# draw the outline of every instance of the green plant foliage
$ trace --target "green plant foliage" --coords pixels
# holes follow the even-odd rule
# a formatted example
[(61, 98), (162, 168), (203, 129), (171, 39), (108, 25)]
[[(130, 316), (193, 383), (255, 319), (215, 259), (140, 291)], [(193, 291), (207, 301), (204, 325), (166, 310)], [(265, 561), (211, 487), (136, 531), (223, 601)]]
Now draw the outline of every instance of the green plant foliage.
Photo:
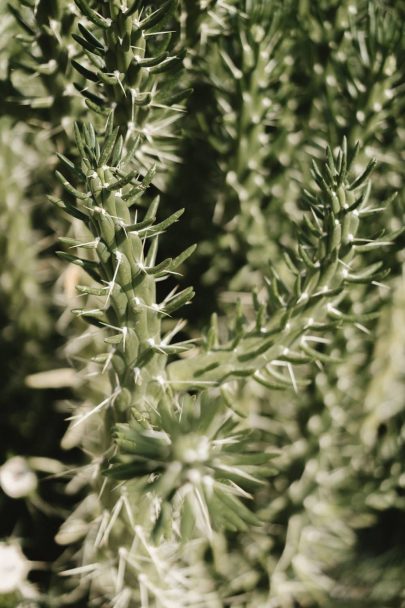
[[(216, 201), (215, 212), (199, 221), (214, 222), (216, 235), (200, 246), (200, 256), (206, 257), (204, 281), (214, 286), (222, 280), (228, 281), (231, 290), (244, 290), (260, 283), (267, 256), (279, 257), (279, 240), (291, 240), (291, 226), (299, 217), (297, 202), (300, 195), (299, 184), (308, 179), (311, 155), (320, 159), (326, 146), (333, 148), (340, 145), (344, 135), (352, 147), (359, 138), (364, 146), (357, 163), (360, 167), (368, 163), (364, 153), (377, 158), (380, 164), (374, 176), (373, 196), (376, 201), (402, 186), (398, 167), (401, 162), (403, 143), (401, 82), (404, 78), (400, 68), (403, 34), (394, 10), (390, 11), (373, 2), (349, 3), (316, 3), (312, 6), (302, 3), (218, 2), (216, 11), (201, 8), (196, 22), (196, 6), (185, 3), (185, 31), (192, 46), (190, 76), (195, 79), (202, 102), (195, 101), (194, 111), (186, 118), (191, 139), (185, 144), (185, 162), (198, 156), (199, 149), (206, 147), (204, 154), (213, 157), (213, 163), (204, 169), (212, 175), (210, 193), (202, 186), (198, 192), (205, 209), (210, 196)], [(175, 188), (185, 190), (184, 199), (193, 192), (193, 183), (200, 178), (190, 162), (190, 190), (179, 181)], [(215, 264), (210, 263), (215, 251)]]
[(172, 1), (165, 2), (157, 9), (150, 8), (147, 13), (142, 12), (148, 8), (134, 4), (128, 8), (107, 3), (97, 12), (87, 2), (77, 0), (77, 6), (89, 23), (89, 28), (83, 23), (79, 23), (79, 33), (72, 36), (81, 49), (81, 56), (72, 61), (73, 68), (88, 82), (79, 88), (88, 107), (98, 114), (107, 116), (111, 109), (115, 109), (115, 122), (127, 139), (136, 142), (136, 158), (143, 168), (153, 160), (164, 167), (171, 161), (176, 160), (176, 149), (173, 143), (173, 125), (181, 115), (181, 101), (189, 95), (190, 90), (172, 89), (182, 63), (177, 44), (176, 28), (167, 28), (176, 3)]
[[(377, 280), (385, 275), (378, 272), (383, 262), (377, 262), (368, 267), (357, 259), (357, 255), (391, 246), (395, 234), (384, 237), (365, 238), (359, 234), (362, 214), (370, 212), (367, 208), (368, 192), (367, 181), (375, 163), (371, 161), (361, 175), (351, 180), (348, 174), (356, 152), (347, 154), (346, 143), (335, 158), (328, 150), (328, 158), (322, 170), (313, 162), (313, 177), (318, 187), (318, 192), (305, 190), (304, 202), (308, 212), (296, 249), (286, 251), (286, 259), (291, 276), (291, 286), (281, 280), (276, 271), (272, 269), (267, 279), (267, 300), (261, 304), (255, 299), (257, 314), (255, 326), (245, 328), (243, 323), (237, 323), (232, 340), (188, 361), (172, 363), (169, 369), (171, 381), (193, 382), (194, 378), (214, 382), (221, 382), (233, 376), (250, 375), (266, 385), (267, 379), (259, 374), (262, 369), (268, 372), (273, 360), (283, 359), (288, 364), (304, 362), (306, 358), (327, 362), (333, 361), (328, 354), (315, 349), (318, 344), (324, 344), (324, 338), (317, 333), (348, 320), (354, 322), (373, 318), (367, 315), (361, 317), (339, 310), (339, 305), (347, 294), (348, 287), (352, 284)], [(359, 273), (356, 269), (360, 263), (363, 270)]]
[(118, 480), (141, 477), (144, 481), (144, 491), (154, 493), (163, 502), (160, 514), (155, 526), (154, 533), (162, 526), (169, 524), (164, 502), (178, 504), (181, 512), (180, 517), (181, 533), (183, 541), (192, 536), (195, 525), (202, 535), (212, 536), (212, 529), (246, 530), (248, 525), (259, 525), (259, 522), (240, 500), (252, 498), (247, 491), (263, 484), (262, 478), (270, 473), (270, 469), (265, 466), (275, 454), (266, 451), (266, 445), (260, 446), (260, 437), (255, 440), (254, 433), (235, 420), (223, 399), (215, 399), (203, 392), (199, 403), (187, 395), (182, 396), (177, 411), (171, 412), (172, 405), (169, 401), (158, 404), (159, 424), (155, 429), (146, 427), (135, 420), (117, 427), (117, 444), (120, 456), (119, 462), (107, 470), (107, 474)]
[(19, 44), (11, 55), (6, 76), (1, 84), (3, 90), (2, 101), (3, 111), (14, 116), (22, 117), (36, 125), (44, 120), (65, 129), (78, 110), (77, 103), (71, 83), (73, 69), (70, 62), (77, 52), (71, 40), (71, 34), (75, 19), (75, 12), (66, 0), (41, 0), (37, 2), (8, 3), (9, 10), (21, 32), (18, 37)]
[[(73, 453), (74, 466), (52, 470), (69, 478), (66, 516), (55, 537), (63, 552), (52, 567), (57, 575), (33, 600), (34, 605), (127, 608), (244, 607), (248, 608), (399, 607), (404, 601), (399, 574), (403, 565), (403, 358), (403, 126), (401, 9), (376, 0), (347, 1), (183, 0), (77, 0), (73, 3), (25, 0), (8, 6), (14, 25), (25, 33), (0, 57), (4, 112), (27, 126), (4, 124), (4, 134), (22, 132), (23, 155), (4, 139), (4, 214), (7, 224), (0, 252), (7, 268), (1, 275), (10, 336), (26, 332), (37, 346), (51, 326), (71, 337), (64, 352), (77, 371), (59, 370), (27, 378), (31, 386), (69, 385), (71, 401), (60, 403), (70, 418), (62, 449), (80, 448), (86, 462)], [(31, 182), (33, 200), (49, 195), (44, 231), (58, 237), (58, 265), (66, 271), (53, 289), (53, 300), (67, 309), (58, 321), (50, 315), (38, 276), (38, 254), (24, 200)], [(42, 486), (29, 467), (36, 459), (16, 459), (1, 469), (6, 494), (13, 465), (30, 481), (27, 504)], [(19, 163), (39, 167), (19, 181)]]
[[(34, 336), (39, 336), (49, 330), (49, 320), (47, 316), (47, 308), (40, 283), (40, 272), (38, 256), (41, 246), (32, 228), (28, 202), (24, 191), (29, 182), (29, 169), (36, 161), (36, 154), (29, 149), (24, 141), (25, 133), (14, 131), (11, 143), (11, 125), (4, 119), (0, 125), (1, 149), (1, 206), (0, 210), (2, 234), (0, 248), (0, 255), (2, 268), (1, 285), (2, 312), (8, 314), (12, 325), (9, 331), (18, 331)], [(20, 163), (25, 153), (26, 163), (24, 169)], [(30, 154), (32, 159), (26, 156)], [(44, 273), (46, 279), (46, 268)]]

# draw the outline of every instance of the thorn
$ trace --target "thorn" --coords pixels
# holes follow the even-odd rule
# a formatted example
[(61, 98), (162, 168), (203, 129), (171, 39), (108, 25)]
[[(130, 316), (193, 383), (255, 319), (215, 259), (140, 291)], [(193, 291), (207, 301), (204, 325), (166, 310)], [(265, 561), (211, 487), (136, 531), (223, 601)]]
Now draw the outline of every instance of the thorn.
[(365, 326), (359, 323), (354, 323), (355, 327), (357, 327), (359, 330), (368, 335), (372, 334), (371, 333)]
[(108, 356), (103, 367), (101, 374), (103, 375), (107, 370), (112, 360), (115, 350), (112, 350), (108, 355)]
[(111, 512), (110, 520), (99, 543), (100, 546), (107, 542), (110, 533), (115, 523), (122, 508), (123, 502), (123, 498), (121, 495), (120, 497), (114, 506)]
[(293, 387), (295, 393), (298, 394), (298, 389), (296, 380), (292, 365), (290, 364), (292, 363), (288, 363), (287, 366), (292, 383)]
[(123, 254), (121, 252), (117, 251), (116, 250), (115, 255), (115, 256), (117, 260), (117, 265), (115, 269), (113, 277), (111, 281), (106, 284), (109, 288), (107, 295), (107, 297), (103, 308), (105, 309), (107, 307), (115, 285), (115, 283), (119, 269), (121, 263), (123, 258)]
[(391, 289), (390, 287), (384, 284), (377, 281), (372, 281), (371, 283), (376, 286), (380, 287), (386, 290), (390, 291)]
[(329, 344), (330, 344), (331, 340), (329, 339), (323, 338), (316, 336), (308, 335), (310, 336), (304, 336), (301, 338), (301, 342), (305, 343), (306, 341), (310, 341), (318, 343)]

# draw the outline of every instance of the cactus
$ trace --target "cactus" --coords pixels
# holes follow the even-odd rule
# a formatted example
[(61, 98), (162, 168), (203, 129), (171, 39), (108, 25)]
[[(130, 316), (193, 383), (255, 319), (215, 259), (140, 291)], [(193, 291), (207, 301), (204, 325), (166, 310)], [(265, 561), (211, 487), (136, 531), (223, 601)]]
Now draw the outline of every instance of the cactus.
[[(398, 274), (402, 230), (395, 219), (387, 228), (384, 218), (398, 212), (390, 186), (378, 175), (374, 158), (365, 163), (356, 125), (323, 119), (319, 131), (308, 124), (300, 133), (298, 150), (290, 150), (288, 118), (296, 110), (283, 104), (300, 89), (298, 70), (290, 60), (311, 32), (314, 56), (330, 33), (321, 16), (330, 10), (319, 0), (318, 15), (304, 2), (281, 4), (240, 0), (197, 2), (134, 0), (130, 2), (77, 0), (71, 13), (62, 1), (51, 21), (44, 2), (25, 2), (11, 13), (36, 42), (33, 72), (52, 97), (49, 107), (35, 115), (49, 127), (65, 120), (66, 132), (49, 140), (59, 161), (47, 196), (57, 218), (62, 212), (68, 223), (58, 222), (61, 264), (77, 267), (74, 282), (77, 294), (71, 333), (87, 326), (79, 346), (68, 345), (68, 356), (80, 363), (82, 374), (63, 447), (80, 446), (88, 461), (74, 473), (67, 492), (82, 491), (86, 495), (61, 526), (55, 540), (66, 549), (60, 559), (63, 594), (51, 590), (45, 602), (51, 606), (80, 603), (111, 608), (258, 606), (278, 608), (344, 605), (345, 601), (385, 601), (385, 581), (372, 595), (362, 590), (369, 580), (368, 572), (352, 572), (353, 581), (338, 583), (339, 575), (358, 554), (359, 530), (379, 521), (374, 511), (403, 508), (396, 444), (375, 441), (381, 419), (399, 429), (400, 405), (395, 402), (388, 414), (384, 404), (393, 398), (378, 395), (379, 377), (389, 376), (391, 386), (400, 381), (396, 365), (384, 366), (383, 340), (371, 348), (372, 324), (391, 303), (382, 290), (391, 268)], [(211, 240), (212, 282), (220, 281), (229, 242), (234, 254), (225, 284), (216, 284), (222, 295), (239, 286), (225, 311), (218, 306), (207, 330), (178, 318), (178, 311), (192, 303), (195, 289), (180, 278), (199, 248), (178, 244), (178, 226), (191, 224), (199, 197), (179, 208), (173, 184), (187, 179), (187, 162), (177, 168), (174, 180), (171, 166), (193, 142), (182, 134), (185, 149), (177, 137), (190, 85), (209, 87), (216, 107), (199, 110), (201, 132), (215, 152), (218, 200), (214, 219), (221, 238)], [(365, 98), (354, 74), (344, 76), (354, 105), (366, 108), (370, 127), (363, 135), (369, 145), (382, 110), (369, 100), (395, 82), (395, 74), (383, 72), (400, 34), (391, 21), (378, 18), (371, 2), (352, 27), (357, 31), (358, 54), (370, 77)], [(339, 115), (339, 95), (329, 92), (330, 76), (320, 109), (316, 99), (305, 110), (308, 116)], [(338, 40), (342, 38), (351, 3), (330, 8)], [(296, 177), (291, 206), (283, 208), (274, 185), (286, 187), (292, 174)], [(76, 93), (71, 105), (57, 102), (76, 78)], [(325, 69), (334, 73), (347, 69), (335, 55)], [(50, 78), (42, 67), (57, 57), (62, 61)], [(396, 587), (386, 598), (391, 603), (400, 597)], [(368, 480), (364, 488), (354, 489), (360, 478)], [(194, 134), (193, 117), (183, 121)], [(390, 551), (385, 552), (380, 563), (389, 563)], [(209, 116), (222, 119), (211, 128)], [(292, 23), (294, 36), (285, 35)], [(400, 156), (396, 148), (392, 167)], [(376, 173), (377, 195), (372, 192)], [(35, 109), (31, 99), (27, 115)]]
[[(104, 400), (79, 414), (74, 424), (86, 424), (86, 447), (95, 455), (93, 487), (99, 492), (98, 518), (89, 523), (85, 547), (86, 560), (94, 564), (89, 571), (85, 564), (76, 570), (92, 580), (93, 593), (116, 594), (114, 601), (142, 602), (142, 594), (153, 597), (158, 606), (165, 588), (156, 587), (155, 574), (138, 561), (137, 552), (140, 543), (153, 555), (151, 543), (157, 543), (156, 552), (174, 542), (180, 553), (184, 543), (200, 538), (210, 541), (222, 530), (239, 531), (261, 523), (244, 503), (274, 470), (266, 464), (275, 454), (264, 447), (263, 438), (233, 412), (225, 387), (233, 378), (251, 378), (270, 388), (297, 384), (293, 366), (312, 359), (327, 362), (334, 359), (316, 347), (324, 343), (323, 330), (357, 319), (355, 315), (338, 309), (351, 284), (377, 278), (381, 262), (365, 267), (362, 254), (391, 245), (391, 236), (378, 239), (360, 237), (359, 226), (363, 214), (367, 216), (368, 179), (375, 163), (371, 162), (357, 179), (349, 176), (355, 154), (344, 145), (335, 158), (330, 151), (323, 169), (314, 164), (313, 175), (319, 191), (305, 193), (306, 222), (295, 251), (287, 252), (291, 276), (283, 282), (271, 268), (266, 302), (254, 297), (255, 321), (247, 322), (241, 310), (226, 342), (219, 344), (213, 324), (205, 343), (192, 358), (167, 360), (189, 350), (194, 340), (171, 341), (184, 325), (180, 322), (162, 334), (165, 318), (191, 299), (191, 290), (169, 295), (159, 303), (156, 296), (156, 282), (169, 278), (193, 252), (193, 248), (157, 263), (158, 237), (180, 218), (182, 210), (157, 223), (158, 198), (145, 205), (142, 198), (151, 181), (152, 169), (143, 178), (132, 149), (128, 149), (128, 119), (118, 102), (108, 117), (102, 134), (90, 122), (76, 127), (76, 142), (81, 164), (64, 161), (76, 183), (58, 174), (66, 193), (64, 199), (51, 201), (82, 222), (91, 236), (82, 241), (61, 240), (71, 247), (93, 251), (93, 256), (77, 257), (61, 251), (60, 257), (81, 267), (97, 284), (78, 286), (80, 293), (89, 295), (90, 304), (75, 313), (90, 324), (108, 330), (107, 353), (98, 357), (102, 372), (109, 372), (111, 388)], [(94, 15), (84, 3), (78, 3), (88, 18), (103, 30), (130, 17), (127, 12)], [(125, 79), (115, 85), (117, 93), (127, 103)], [(156, 13), (151, 13), (141, 21), (129, 19), (129, 24), (150, 24)], [(130, 211), (133, 205), (144, 209), (140, 219)], [(273, 369), (280, 364), (289, 372), (289, 377)], [(143, 503), (142, 511), (137, 510), (135, 496)], [(108, 85), (94, 78), (102, 91)], [(167, 62), (162, 56), (151, 63)], [(113, 480), (125, 482), (117, 487)]]
[[(201, 198), (201, 205), (210, 194), (216, 201), (212, 219), (217, 226), (216, 234), (200, 247), (200, 256), (209, 257), (204, 281), (213, 284), (226, 281), (231, 291), (249, 289), (260, 282), (267, 256), (278, 257), (282, 254), (277, 242), (290, 236), (292, 222), (298, 219), (299, 182), (307, 182), (311, 156), (321, 159), (323, 148), (339, 146), (344, 135), (352, 147), (360, 137), (364, 149), (356, 161), (359, 167), (367, 163), (364, 151), (382, 161), (374, 176), (373, 198), (385, 197), (392, 187), (402, 189), (397, 168), (401, 160), (400, 71), (395, 69), (398, 59), (396, 48), (401, 40), (401, 28), (394, 15), (372, 2), (357, 3), (319, 3), (311, 8), (299, 2), (299, 10), (291, 3), (257, 2), (213, 3), (208, 11), (200, 10), (196, 23), (196, 6), (185, 3), (185, 29), (192, 47), (191, 79), (195, 75), (199, 95), (206, 95), (206, 103), (195, 103), (196, 108), (187, 120), (190, 139), (186, 148), (188, 157), (195, 158), (203, 141), (214, 161), (207, 169), (215, 178), (213, 191)], [(199, 179), (199, 171), (192, 172), (195, 164), (189, 167), (191, 184)], [(390, 155), (381, 146), (390, 140)]]

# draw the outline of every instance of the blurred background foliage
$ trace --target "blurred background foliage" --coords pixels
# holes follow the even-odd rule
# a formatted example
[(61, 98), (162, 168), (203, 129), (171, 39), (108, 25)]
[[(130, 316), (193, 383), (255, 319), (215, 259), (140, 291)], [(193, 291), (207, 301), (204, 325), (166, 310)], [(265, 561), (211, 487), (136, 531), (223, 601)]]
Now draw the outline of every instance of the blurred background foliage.
[[(185, 0), (179, 4), (180, 38), (187, 49), (183, 85), (194, 88), (183, 117), (175, 128), (174, 163), (167, 163), (167, 177), (155, 186), (163, 187), (165, 211), (185, 207), (188, 215), (162, 243), (162, 255), (171, 254), (176, 243), (200, 245), (184, 269), (182, 283), (196, 287), (196, 300), (186, 311), (191, 337), (207, 324), (214, 310), (231, 317), (237, 300), (244, 302), (254, 287), (260, 289), (268, 268), (285, 264), (283, 255), (295, 240), (295, 224), (301, 220), (300, 185), (309, 181), (311, 157), (322, 158), (326, 146), (340, 146), (343, 137), (363, 145), (357, 168), (362, 170), (371, 156), (378, 159), (369, 200), (379, 206), (396, 191), (397, 197), (378, 220), (369, 219), (376, 233), (398, 229), (403, 225), (405, 136), (403, 5), (380, 0), (335, 1)], [(215, 553), (206, 552), (206, 565), (222, 598), (237, 598), (234, 605), (272, 608), (331, 607), (401, 608), (405, 603), (401, 574), (405, 565), (404, 375), (405, 363), (405, 288), (403, 242), (401, 235), (385, 257), (391, 272), (381, 285), (359, 285), (350, 304), (358, 312), (378, 312), (379, 322), (349, 325), (339, 337), (329, 336), (337, 362), (315, 370), (314, 379), (304, 390), (266, 391), (257, 385), (234, 391), (236, 407), (254, 417), (268, 440), (282, 451), (279, 474), (256, 496), (255, 507), (266, 522), (266, 534), (238, 533), (228, 535)], [(75, 7), (64, 1), (23, 3), (22, 16), (4, 5), (0, 8), (0, 209), (1, 461), (3, 469), (13, 456), (23, 456), (28, 489), (15, 497), (3, 474), (0, 497), (0, 539), (18, 544), (31, 563), (29, 589), (0, 593), (0, 606), (80, 605), (73, 595), (64, 595), (63, 580), (54, 575), (61, 551), (53, 537), (79, 497), (61, 474), (81, 464), (76, 438), (68, 434), (61, 443), (71, 402), (90, 397), (85, 378), (68, 370), (71, 361), (80, 369), (88, 351), (98, 350), (93, 337), (68, 311), (75, 306), (78, 271), (62, 267), (55, 257), (56, 234), (66, 234), (66, 220), (44, 198), (59, 189), (53, 173), (59, 162), (53, 150), (70, 154), (72, 124), (86, 109), (74, 86), (82, 81), (69, 62), (81, 52), (71, 33), (75, 31)], [(70, 338), (82, 334), (80, 346)]]

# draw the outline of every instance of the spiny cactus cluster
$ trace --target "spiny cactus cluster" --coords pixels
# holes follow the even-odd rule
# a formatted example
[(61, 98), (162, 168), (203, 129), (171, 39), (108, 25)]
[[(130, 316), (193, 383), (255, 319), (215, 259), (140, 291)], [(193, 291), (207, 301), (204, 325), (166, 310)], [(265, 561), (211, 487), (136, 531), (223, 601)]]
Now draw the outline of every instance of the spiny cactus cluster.
[[(117, 608), (237, 606), (275, 608), (334, 606), (397, 606), (403, 599), (400, 586), (393, 582), (403, 560), (395, 537), (385, 544), (379, 538), (403, 511), (403, 409), (401, 368), (402, 232), (400, 72), (396, 65), (403, 53), (403, 38), (396, 11), (372, 0), (352, 4), (234, 0), (190, 2), (139, 0), (26, 2), (10, 4), (9, 12), (24, 33), (10, 53), (1, 82), (4, 110), (16, 121), (27, 122), (21, 141), (31, 146), (41, 172), (33, 196), (49, 199), (47, 233), (57, 232), (59, 263), (76, 269), (63, 293), (57, 281), (52, 299), (73, 309), (59, 320), (39, 301), (45, 325), (70, 336), (65, 352), (78, 370), (73, 378), (65, 368), (51, 373), (55, 387), (69, 385), (69, 425), (61, 447), (81, 449), (85, 461), (75, 453), (63, 469), (68, 495), (77, 495), (77, 506), (64, 515), (55, 541), (65, 549), (54, 565), (55, 577), (36, 587), (26, 584), (29, 571), (42, 565), (24, 560), (19, 542), (8, 533), (0, 552), (14, 558), (13, 579), (0, 592), (0, 600), (22, 606), (95, 606)], [(54, 460), (11, 457), (0, 470), (0, 482), (7, 497), (46, 509), (34, 470), (52, 472), (57, 483), (63, 468)], [(14, 467), (19, 467), (31, 490), (9, 490)], [(9, 275), (15, 283), (9, 298), (17, 293), (17, 255), (10, 255)], [(45, 132), (51, 176), (39, 156)], [(5, 240), (6, 248), (28, 239), (19, 230)], [(9, 316), (11, 328), (30, 318), (27, 312)], [(44, 386), (51, 376), (30, 376), (28, 384)], [(24, 198), (20, 183), (13, 185), (18, 206)], [(21, 73), (29, 74), (32, 82), (26, 91)], [(22, 267), (31, 283), (38, 272)], [(193, 317), (194, 297), (202, 318)]]

